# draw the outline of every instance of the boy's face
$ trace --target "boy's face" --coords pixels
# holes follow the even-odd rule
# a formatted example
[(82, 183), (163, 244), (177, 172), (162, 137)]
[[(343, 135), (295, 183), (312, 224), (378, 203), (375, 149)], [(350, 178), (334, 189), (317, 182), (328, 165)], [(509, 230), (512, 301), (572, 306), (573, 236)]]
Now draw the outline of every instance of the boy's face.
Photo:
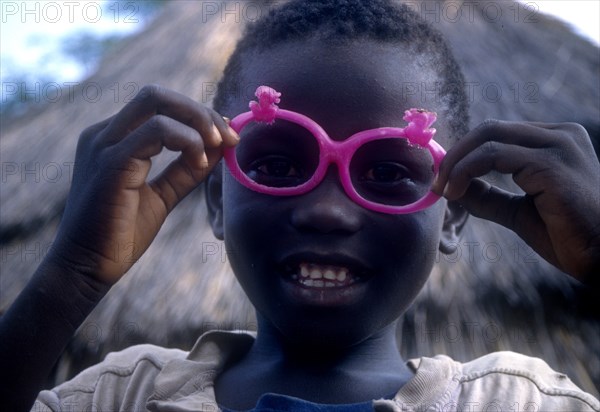
[[(431, 271), (440, 240), (446, 203), (442, 200), (426, 210), (409, 215), (389, 215), (368, 210), (351, 201), (342, 188), (335, 166), (331, 166), (325, 179), (312, 191), (301, 196), (279, 197), (256, 193), (244, 187), (225, 173), (223, 185), (223, 221), (214, 223), (223, 231), (230, 262), (239, 281), (260, 314), (290, 340), (297, 343), (351, 345), (375, 334), (402, 314), (417, 295)], [(235, 91), (235, 97), (223, 112), (232, 116), (248, 110), (248, 102), (257, 86), (269, 85), (282, 93), (281, 108), (303, 113), (318, 122), (333, 139), (343, 139), (361, 130), (387, 126), (402, 127), (406, 124), (402, 118), (404, 110), (414, 107), (442, 113), (442, 105), (431, 91), (437, 79), (432, 70), (414, 61), (414, 56), (394, 45), (380, 45), (371, 41), (355, 42), (349, 46), (328, 47), (315, 41), (285, 44), (253, 56), (246, 56), (240, 78), (242, 89)], [(439, 116), (436, 125), (438, 142), (447, 147), (448, 124)], [(303, 270), (317, 270), (317, 281), (311, 287), (301, 282)], [(325, 287), (327, 270), (337, 275), (334, 287)]]

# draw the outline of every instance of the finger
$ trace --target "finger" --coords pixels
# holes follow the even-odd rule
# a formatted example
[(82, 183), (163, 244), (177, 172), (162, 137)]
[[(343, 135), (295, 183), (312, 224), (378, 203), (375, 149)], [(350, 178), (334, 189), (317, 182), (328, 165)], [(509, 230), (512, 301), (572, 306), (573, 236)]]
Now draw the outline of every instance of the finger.
[(547, 232), (546, 225), (537, 211), (531, 196), (514, 194), (494, 186), (480, 179), (473, 179), (464, 195), (457, 200), (472, 216), (495, 222), (515, 232), (536, 251), (544, 251), (544, 258), (553, 264), (557, 264), (558, 260), (554, 252), (549, 236), (539, 236), (539, 234)]
[(468, 188), (462, 196), (456, 199), (471, 215), (484, 219), (493, 221), (507, 227), (511, 228), (515, 226), (515, 220), (519, 210), (525, 200), (524, 196), (511, 193), (488, 183), (480, 179), (473, 179), (470, 183)]
[(183, 156), (179, 156), (176, 160), (169, 164), (165, 170), (160, 173), (150, 184), (155, 191), (159, 194), (165, 205), (167, 212), (170, 212), (180, 201), (203, 181), (213, 169), (220, 159), (213, 156), (208, 156), (206, 162), (201, 168), (193, 167), (187, 162)]
[(108, 118), (95, 124), (88, 127), (81, 133), (81, 137), (86, 138), (91, 138), (93, 137), (99, 132), (108, 126), (112, 120), (113, 120), (114, 116), (112, 116)]
[(75, 161), (73, 173), (73, 183), (75, 187), (82, 181), (87, 179), (97, 171), (97, 153), (95, 149), (94, 143), (97, 137), (98, 133), (105, 129), (112, 119), (111, 117), (92, 125), (83, 130), (80, 135), (77, 143)]
[(112, 116), (100, 122), (90, 126), (83, 130), (79, 138), (77, 146), (78, 157), (82, 150), (89, 148), (91, 144), (95, 142), (97, 138), (99, 133), (105, 129), (110, 123), (115, 116)]
[(470, 153), (480, 148), (486, 150), (486, 145), (490, 145), (494, 142), (517, 145), (530, 148), (548, 148), (560, 141), (557, 137), (558, 133), (555, 132), (554, 125), (546, 125), (546, 128), (542, 128), (533, 123), (517, 122), (509, 122), (494, 120), (488, 120), (471, 131), (463, 138), (454, 144), (454, 145), (447, 153), (442, 161), (438, 175), (433, 187), (434, 192), (441, 194), (448, 180), (448, 177), (455, 164)]
[(223, 142), (226, 147), (232, 147), (239, 143), (239, 137), (238, 133), (233, 130), (229, 125), (230, 119), (221, 116), (216, 112), (212, 110), (211, 115), (213, 121), (221, 135)]
[[(519, 146), (494, 142), (490, 142), (477, 150), (471, 152), (456, 162), (448, 173), (447, 184), (442, 194), (449, 200), (455, 200), (463, 196), (467, 190), (472, 179), (486, 174), (492, 171), (513, 175), (513, 179), (527, 194), (535, 196), (555, 180), (558, 171), (547, 161), (547, 155), (539, 149), (524, 148)], [(527, 178), (536, 175), (536, 179)]]
[(546, 135), (546, 136), (554, 145), (558, 145), (567, 148), (576, 149), (578, 154), (583, 156), (583, 158), (589, 158), (589, 154), (594, 152), (594, 147), (591, 139), (586, 129), (580, 124), (571, 122), (553, 123), (527, 122), (527, 124), (553, 132)]
[(164, 204), (174, 204), (186, 195), (189, 185), (188, 178), (192, 178), (197, 184), (207, 175), (206, 169), (208, 162), (203, 142), (197, 131), (166, 116), (156, 115), (134, 131), (128, 138), (109, 148), (115, 152), (123, 166), (123, 170), (127, 170), (129, 178), (124, 181), (127, 186), (138, 189), (146, 180), (150, 167), (143, 167), (138, 163), (132, 162), (132, 158), (144, 161), (149, 161), (151, 157), (160, 153), (164, 147), (172, 151), (181, 151), (180, 162), (186, 167), (181, 169), (184, 173), (183, 180), (172, 177), (173, 185), (165, 187)]
[(171, 90), (153, 85), (143, 87), (134, 99), (125, 106), (113, 119), (103, 134), (104, 143), (108, 145), (117, 143), (123, 139), (131, 132), (139, 127), (154, 115), (161, 114), (172, 118), (199, 131), (207, 147), (219, 147), (222, 143), (221, 136), (216, 126), (212, 115), (213, 111), (186, 96)]
[[(222, 156), (222, 147), (214, 148), (206, 148), (198, 132), (190, 127), (164, 115), (156, 115), (137, 129), (126, 139), (114, 146), (122, 155), (137, 159), (146, 160), (159, 153), (164, 147), (173, 151), (180, 151), (181, 155), (149, 184), (160, 196), (169, 212), (190, 192), (204, 180)], [(127, 180), (133, 185), (137, 185), (141, 182), (145, 181), (146, 175), (141, 178)]]
[(127, 139), (123, 140), (113, 147), (115, 151), (122, 159), (131, 158), (146, 160), (160, 153), (164, 147), (172, 151), (180, 151), (188, 164), (195, 169), (201, 169), (205, 167), (207, 162), (204, 150), (204, 141), (196, 130), (169, 117), (162, 115), (155, 115), (150, 119), (130, 134)]
[(150, 184), (156, 192), (160, 194), (168, 213), (188, 194), (200, 184), (208, 175), (212, 171), (223, 155), (222, 148), (207, 148), (203, 154), (203, 160), (199, 166), (191, 164), (187, 161), (185, 156), (182, 154), (154, 179)]

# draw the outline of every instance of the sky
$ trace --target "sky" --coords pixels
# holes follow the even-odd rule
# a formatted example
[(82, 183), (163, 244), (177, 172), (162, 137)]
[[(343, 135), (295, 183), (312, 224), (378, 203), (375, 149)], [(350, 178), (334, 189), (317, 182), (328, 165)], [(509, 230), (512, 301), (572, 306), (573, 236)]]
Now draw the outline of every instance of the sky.
[(79, 33), (88, 33), (98, 38), (116, 34), (130, 34), (142, 29), (144, 20), (136, 2), (101, 1), (18, 1), (0, 0), (0, 77), (4, 80), (13, 78), (15, 73), (36, 72), (42, 75), (51, 74), (52, 80), (60, 82), (78, 80), (85, 76), (88, 69), (67, 56), (62, 51), (63, 40)]
[[(130, 34), (142, 29), (145, 21), (139, 2), (110, 0), (50, 1), (18, 1), (0, 0), (0, 81), (4, 83), (26, 76), (28, 81), (43, 79), (59, 82), (76, 81), (88, 75), (96, 67), (85, 67), (61, 51), (64, 38), (73, 37), (74, 33), (86, 33), (101, 37), (117, 34)], [(569, 22), (581, 34), (600, 45), (600, 0), (544, 0), (522, 1), (528, 10), (553, 14)]]
[(520, 1), (525, 4), (531, 4), (538, 8), (540, 12), (553, 15), (567, 22), (581, 35), (593, 41), (596, 45), (600, 45), (600, 0), (536, 0), (534, 1)]

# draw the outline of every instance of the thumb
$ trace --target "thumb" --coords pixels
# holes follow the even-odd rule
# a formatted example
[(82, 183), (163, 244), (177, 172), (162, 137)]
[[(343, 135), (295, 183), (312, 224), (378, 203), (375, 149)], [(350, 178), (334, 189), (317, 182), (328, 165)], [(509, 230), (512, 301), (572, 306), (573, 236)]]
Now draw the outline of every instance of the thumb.
[(524, 196), (514, 194), (492, 185), (480, 179), (472, 179), (466, 191), (463, 196), (456, 200), (473, 216), (493, 221), (506, 227), (514, 231), (519, 210), (523, 207)]
[(550, 238), (545, 223), (541, 218), (534, 203), (534, 198), (528, 195), (515, 194), (502, 189), (476, 178), (471, 180), (469, 187), (463, 196), (456, 200), (473, 216), (492, 221), (501, 225), (515, 232), (539, 254), (551, 263), (556, 264), (558, 260), (554, 252)]

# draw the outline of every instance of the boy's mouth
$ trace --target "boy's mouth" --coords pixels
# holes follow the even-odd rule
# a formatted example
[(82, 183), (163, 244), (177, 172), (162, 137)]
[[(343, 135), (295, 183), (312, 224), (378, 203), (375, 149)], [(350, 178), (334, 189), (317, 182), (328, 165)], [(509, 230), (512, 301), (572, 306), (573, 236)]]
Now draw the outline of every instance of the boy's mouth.
[(282, 286), (290, 298), (296, 302), (312, 306), (323, 306), (327, 307), (342, 306), (357, 303), (362, 299), (366, 291), (366, 286), (373, 272), (359, 261), (346, 255), (332, 254), (323, 255), (310, 253), (292, 256), (280, 262), (280, 271), (283, 281)]
[(375, 272), (372, 268), (361, 260), (348, 254), (330, 251), (308, 252), (308, 251), (289, 254), (278, 261), (278, 271), (281, 275), (281, 285), (290, 300), (303, 305), (323, 307), (337, 307), (355, 304), (361, 301), (369, 289), (367, 285)]
[(349, 286), (361, 280), (360, 276), (355, 274), (347, 267), (343, 266), (327, 265), (306, 262), (302, 262), (297, 265), (291, 266), (286, 266), (287, 275), (290, 280), (298, 283), (307, 288), (341, 288)]

